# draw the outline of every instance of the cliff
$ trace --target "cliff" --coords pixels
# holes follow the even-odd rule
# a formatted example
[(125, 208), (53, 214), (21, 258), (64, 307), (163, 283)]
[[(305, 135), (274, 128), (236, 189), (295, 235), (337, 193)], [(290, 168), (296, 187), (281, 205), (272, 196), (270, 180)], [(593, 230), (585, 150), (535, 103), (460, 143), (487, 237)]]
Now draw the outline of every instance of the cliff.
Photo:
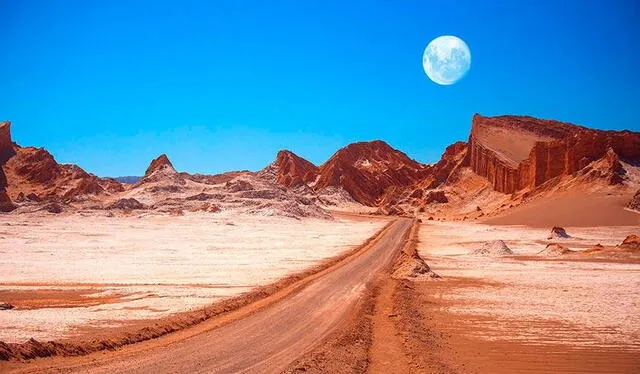
[(536, 119), (531, 117), (513, 116), (485, 117), (477, 114), (473, 117), (471, 133), (469, 139), (469, 163), (475, 173), (487, 179), (497, 192), (512, 193), (522, 189), (536, 187), (555, 177), (576, 173), (592, 162), (604, 158), (610, 150), (622, 159), (634, 162), (640, 160), (640, 133), (628, 131), (608, 131), (596, 130), (557, 121)]

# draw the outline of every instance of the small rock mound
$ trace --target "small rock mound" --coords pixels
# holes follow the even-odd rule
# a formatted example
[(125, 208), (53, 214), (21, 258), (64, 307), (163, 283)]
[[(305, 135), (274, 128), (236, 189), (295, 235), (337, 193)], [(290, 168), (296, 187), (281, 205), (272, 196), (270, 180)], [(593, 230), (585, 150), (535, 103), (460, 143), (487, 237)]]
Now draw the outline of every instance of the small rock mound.
[(42, 209), (45, 210), (50, 213), (57, 214), (64, 212), (62, 207), (59, 203), (55, 202), (51, 202), (53, 203), (46, 204)]
[(497, 256), (508, 255), (512, 255), (513, 253), (511, 249), (501, 240), (494, 240), (496, 241), (486, 242), (480, 247), (474, 250), (471, 254), (478, 255), (493, 255)]
[(0, 310), (9, 310), (14, 308), (14, 305), (4, 302), (0, 302)]
[(545, 249), (539, 252), (538, 255), (553, 257), (568, 254), (573, 252), (575, 252), (562, 245), (555, 243), (551, 243), (547, 245)]
[(110, 209), (133, 210), (138, 209), (145, 209), (145, 205), (144, 205), (134, 198), (124, 198), (116, 201), (108, 206), (107, 208)]
[(619, 246), (621, 249), (633, 251), (640, 251), (640, 237), (636, 235), (628, 235), (624, 240)]
[(549, 236), (547, 239), (563, 239), (570, 238), (571, 236), (567, 234), (566, 230), (564, 228), (560, 227), (553, 227)]

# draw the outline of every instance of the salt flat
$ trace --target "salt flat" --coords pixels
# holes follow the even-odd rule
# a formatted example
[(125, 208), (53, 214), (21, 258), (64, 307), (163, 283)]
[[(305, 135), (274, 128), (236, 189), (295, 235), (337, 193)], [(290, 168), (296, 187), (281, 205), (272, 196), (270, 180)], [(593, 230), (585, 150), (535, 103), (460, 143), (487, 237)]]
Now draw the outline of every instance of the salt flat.
[(311, 219), (298, 220), (289, 218), (240, 215), (225, 212), (217, 214), (189, 213), (184, 216), (150, 215), (109, 216), (96, 214), (1, 216), (0, 222), (0, 300), (15, 304), (16, 309), (0, 311), (0, 341), (21, 342), (30, 338), (49, 340), (71, 337), (88, 324), (93, 328), (116, 326), (131, 320), (157, 318), (206, 305), (225, 297), (237, 295), (259, 285), (267, 284), (342, 253), (363, 242), (385, 224), (385, 220)]
[[(573, 250), (584, 250), (598, 243), (608, 246), (618, 245), (627, 235), (637, 233), (638, 226), (594, 227), (565, 227), (571, 238), (548, 240), (549, 229), (538, 229), (521, 226), (492, 226), (472, 223), (452, 222), (437, 222), (421, 225), (419, 252), (443, 279), (435, 291), (445, 311), (462, 317), (461, 328), (466, 336), (474, 336), (487, 340), (516, 341), (528, 344), (555, 344), (587, 348), (595, 347), (640, 350), (640, 262), (594, 259), (585, 254), (576, 256), (551, 258), (537, 255), (550, 242), (559, 243)], [(484, 242), (503, 239), (515, 254), (508, 256), (479, 256), (470, 253)]]

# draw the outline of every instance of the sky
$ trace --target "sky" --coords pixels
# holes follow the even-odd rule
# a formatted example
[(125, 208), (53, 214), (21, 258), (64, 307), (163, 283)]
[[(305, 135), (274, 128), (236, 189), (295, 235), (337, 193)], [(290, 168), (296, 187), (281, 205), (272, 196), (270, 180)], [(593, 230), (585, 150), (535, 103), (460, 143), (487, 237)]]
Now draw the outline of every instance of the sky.
[[(179, 171), (215, 173), (233, 170), (259, 170), (273, 160), (279, 149), (288, 149), (319, 165), (349, 142), (382, 139), (420, 162), (436, 162), (447, 145), (467, 138), (474, 112), (486, 115), (519, 114), (559, 120), (596, 128), (640, 131), (640, 3), (633, 1), (562, 0), (514, 1), (314, 1), (162, 1), (0, 0), (0, 120), (12, 120), (12, 138), (21, 145), (44, 147), (61, 163), (74, 163), (99, 176), (142, 175), (152, 158), (165, 152)], [(444, 34), (461, 37), (471, 49), (472, 61), (470, 72), (455, 85), (443, 86), (431, 82), (422, 69), (422, 54), (429, 41)]]

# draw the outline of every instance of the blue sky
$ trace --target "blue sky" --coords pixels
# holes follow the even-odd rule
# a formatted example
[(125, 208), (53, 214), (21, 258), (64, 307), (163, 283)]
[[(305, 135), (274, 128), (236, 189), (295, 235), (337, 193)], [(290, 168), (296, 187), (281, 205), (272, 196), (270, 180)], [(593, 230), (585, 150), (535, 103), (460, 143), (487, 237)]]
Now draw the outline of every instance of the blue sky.
[[(472, 115), (524, 114), (567, 121), (597, 128), (640, 130), (640, 25), (640, 5), (633, 1), (347, 1), (71, 1), (0, 0), (0, 88), (0, 119), (12, 120), (13, 139), (20, 144), (45, 147), (61, 162), (73, 162), (100, 176), (141, 175), (153, 157), (166, 152), (178, 170), (208, 173), (242, 169), (257, 170), (270, 163), (279, 149), (287, 148), (317, 164), (326, 160), (335, 150), (353, 141), (382, 139), (421, 162), (436, 162), (446, 145), (467, 138)], [(469, 74), (453, 86), (438, 86), (428, 79), (421, 68), (422, 53), (428, 42), (439, 35), (459, 35), (470, 47), (473, 61)]]

